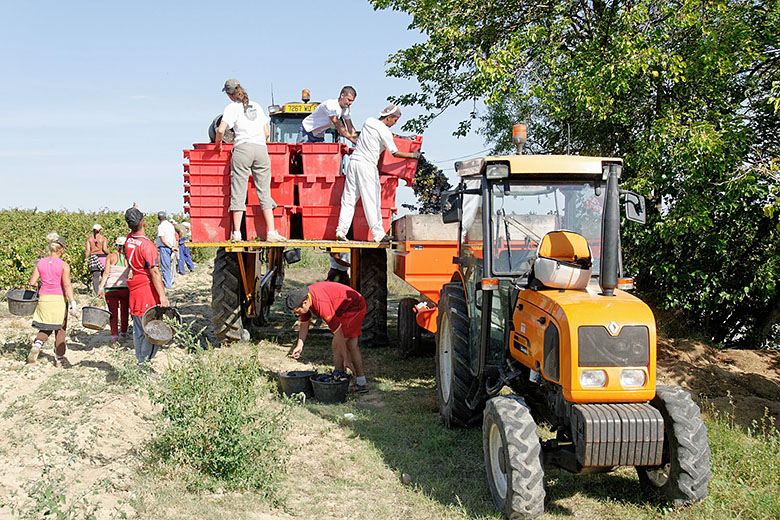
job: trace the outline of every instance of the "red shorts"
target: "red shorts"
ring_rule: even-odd
[[[341,327],[344,338],[355,338],[360,336],[362,322],[365,316],[366,309],[364,306],[362,309],[356,312],[348,312],[341,316]]]

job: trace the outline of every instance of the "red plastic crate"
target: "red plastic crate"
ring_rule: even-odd
[[[407,186],[413,183],[417,167],[417,159],[410,159],[396,158],[385,150],[380,156],[378,167],[381,174],[391,175],[405,179]],[[416,136],[412,139],[402,138],[394,136],[394,142],[399,151],[403,152],[410,153],[420,150],[422,142],[422,136]]]
[[[220,209],[225,212],[227,212],[229,207],[230,201],[229,195],[193,195],[185,192],[184,197],[185,203],[189,204],[191,208],[215,208]]]
[[[271,191],[270,196],[278,206],[292,206],[294,202],[294,181],[291,175],[278,176],[272,173],[270,187]],[[248,186],[248,205],[259,205],[259,200],[254,182],[254,177],[250,175]]]
[[[217,196],[230,197],[230,184],[222,184],[211,184],[207,185],[199,184],[195,184],[185,185],[185,195],[189,194],[189,195],[198,197],[201,196]]]
[[[346,151],[346,145],[338,143],[299,143],[303,175],[332,176],[336,176],[340,174],[342,157]]]
[[[266,143],[271,164],[272,175],[277,176],[282,176],[290,174],[291,152],[297,148],[297,145],[285,143]]]
[[[305,175],[293,175],[293,180],[298,190],[298,200],[299,204],[312,207],[315,206],[340,206],[342,193],[344,188],[345,176],[340,175],[335,177],[331,176],[322,177]]]
[[[183,167],[184,171],[192,175],[221,175],[229,177],[230,173],[230,166],[229,162],[204,163],[202,162],[194,162],[190,163],[184,163]]]
[[[353,217],[353,239],[360,241],[372,241],[376,240],[372,236],[367,222],[362,204],[358,203],[355,209],[355,213]],[[390,229],[393,211],[388,208],[382,208],[381,210],[383,227],[386,234]],[[384,238],[380,236],[379,239]]]
[[[314,207],[302,206],[297,208],[297,212],[301,213],[303,233],[303,240],[335,240],[335,234],[339,219],[340,206],[326,206]]]
[[[248,205],[245,217],[247,240],[257,240],[255,239],[265,240],[266,236],[266,223],[259,205]],[[274,220],[274,224],[276,231],[284,237],[289,238],[289,216],[292,209],[279,206],[273,210]]]
[[[214,143],[197,143],[193,144],[193,148],[197,150],[212,150],[216,147]],[[227,150],[229,151],[233,149],[233,144],[229,144],[223,143],[223,150]]]

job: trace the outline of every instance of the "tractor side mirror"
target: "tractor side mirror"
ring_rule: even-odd
[[[642,224],[646,224],[646,214],[645,197],[629,191],[624,191],[623,193],[625,197],[625,216],[630,221],[637,222]]]
[[[461,205],[461,192],[458,190],[444,191],[441,196],[442,206],[442,219],[444,223],[450,223],[459,222],[461,219],[462,210]]]

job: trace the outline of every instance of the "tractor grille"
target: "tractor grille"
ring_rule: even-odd
[[[580,326],[578,330],[578,366],[583,367],[613,367],[636,366],[647,366],[649,362],[650,347],[649,343],[649,329],[645,326],[624,326],[617,336],[611,336],[604,326]]]
[[[664,425],[662,416],[657,409],[646,403],[636,404],[581,404],[572,406],[572,432],[576,447],[576,459],[583,467],[630,465],[655,466],[661,463],[664,437]]]

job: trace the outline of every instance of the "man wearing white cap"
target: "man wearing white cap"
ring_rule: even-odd
[[[344,241],[353,219],[355,206],[358,200],[362,199],[366,220],[375,242],[389,242],[390,238],[384,231],[381,214],[381,189],[377,164],[381,153],[385,149],[395,157],[409,159],[421,157],[419,151],[411,153],[397,151],[390,128],[401,118],[401,110],[396,105],[389,105],[379,115],[379,119],[368,117],[358,139],[347,170],[344,189],[341,200],[341,207],[336,235],[337,240]]]

